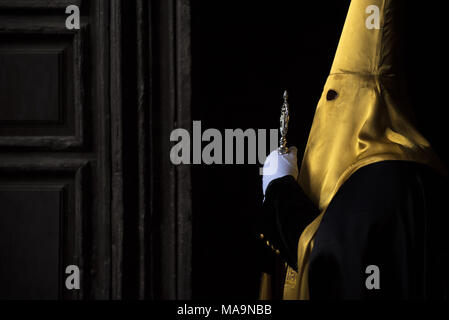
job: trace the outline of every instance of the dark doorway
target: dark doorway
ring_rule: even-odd
[[[349,3],[328,2],[324,7],[322,3],[284,1],[279,2],[231,1],[217,3],[210,1],[194,1],[192,9],[193,69],[193,119],[202,121],[203,130],[210,128],[224,129],[247,128],[265,129],[279,128],[279,117],[283,90],[288,89],[290,98],[291,116],[288,143],[302,149],[305,145],[316,105],[329,72]],[[259,172],[260,165],[204,165],[193,167],[194,251],[193,280],[194,298],[257,298],[260,272],[260,244],[251,230],[263,197]]]
[[[202,121],[203,130],[214,127],[224,132],[224,128],[278,128],[283,89],[289,89],[291,113],[288,143],[298,147],[300,160],[306,143],[316,105],[331,67],[350,1],[278,1],[274,2],[244,1],[215,2],[198,0],[193,2],[192,10],[193,68],[193,119]],[[258,173],[258,165],[193,166],[193,210],[194,214],[193,249],[193,296],[197,298],[257,298],[260,265],[260,245],[252,234],[252,226],[257,218],[258,205],[262,201],[261,178]],[[404,34],[404,50],[402,55],[411,95],[411,104],[416,114],[417,126],[431,142],[440,156],[448,163],[446,150],[448,134],[446,129],[442,96],[446,82],[440,80],[447,70],[445,59],[447,52],[442,40],[446,29],[443,15],[425,6],[409,4],[405,7]]]

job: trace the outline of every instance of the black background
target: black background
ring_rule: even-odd
[[[224,128],[277,128],[283,89],[289,89],[291,113],[288,143],[299,147],[299,161],[306,143],[316,105],[329,72],[349,5],[349,1],[219,1],[203,1],[193,1],[192,11],[193,67],[193,119],[202,121],[202,128],[217,128],[224,132]],[[193,251],[193,298],[256,298],[257,294],[260,268],[260,245],[252,233],[252,226],[262,199],[261,178],[258,173],[259,165],[203,165],[193,167],[193,210],[194,214]],[[447,69],[445,42],[446,30],[442,11],[422,3],[418,5],[409,1],[405,9],[402,61],[410,92],[410,98],[416,117],[416,124],[446,163],[447,121],[445,117],[447,87],[444,80]]]

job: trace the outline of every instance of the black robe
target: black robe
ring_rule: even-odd
[[[426,166],[417,163],[401,161],[383,161],[363,167],[353,174],[341,187],[330,203],[316,233],[309,266],[309,291],[311,299],[372,299],[382,298],[415,299],[426,298],[447,299],[449,292],[449,240],[445,237],[449,230],[449,214],[445,200],[449,198],[446,180]],[[288,264],[296,269],[298,239],[305,227],[318,215],[318,211],[290,175],[271,182],[267,189],[261,217],[258,223],[258,231],[264,234],[264,242],[268,240],[275,249],[279,249],[280,255]],[[373,264],[379,268],[380,289],[368,289],[365,282],[370,275],[365,268]],[[271,255],[266,267],[263,271],[273,273]]]

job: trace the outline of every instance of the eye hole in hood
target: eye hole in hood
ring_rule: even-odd
[[[331,89],[329,90],[328,91],[326,97],[327,101],[331,101],[334,100],[338,97],[338,93],[335,90]]]

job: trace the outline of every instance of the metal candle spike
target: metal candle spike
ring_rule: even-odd
[[[284,154],[288,153],[288,150],[286,136],[288,131],[289,117],[289,109],[288,98],[288,94],[287,90],[285,90],[283,96],[284,101],[281,109],[280,124],[280,131],[281,135],[280,142],[280,146],[278,149],[279,154]]]

